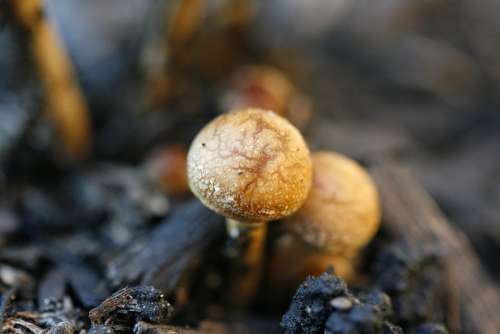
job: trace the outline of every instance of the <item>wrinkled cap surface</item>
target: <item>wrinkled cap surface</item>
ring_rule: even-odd
[[[380,209],[378,193],[372,179],[364,169],[354,161],[340,154],[332,152],[317,152],[312,154],[313,166],[313,182],[309,196],[302,208],[285,222],[286,226],[307,242],[319,248],[327,249],[337,254],[348,254],[355,251],[364,246],[370,241],[378,229],[380,222]]]
[[[299,131],[286,120],[272,112],[258,109],[245,109],[224,114],[218,117],[202,129],[192,143],[188,155],[188,177],[191,190],[206,206],[227,217],[244,222],[258,222],[278,219],[288,216],[297,210],[304,202],[310,189],[312,176],[312,165],[309,150]]]

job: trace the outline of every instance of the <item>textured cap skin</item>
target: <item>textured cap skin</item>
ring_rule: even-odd
[[[360,248],[364,246],[372,239],[379,227],[381,214],[378,193],[374,183],[369,175],[359,164],[347,157],[333,152],[317,152],[312,154],[313,166],[313,184],[308,198],[302,208],[285,222],[285,226],[296,233],[307,242],[319,248],[327,249],[333,253],[347,255],[355,252]]]
[[[206,206],[229,218],[248,223],[275,220],[291,215],[302,205],[307,197],[312,181],[312,166],[309,149],[299,131],[286,120],[272,112],[259,109],[244,109],[224,114],[216,118],[202,129],[192,143],[188,155],[188,177],[191,190]]]

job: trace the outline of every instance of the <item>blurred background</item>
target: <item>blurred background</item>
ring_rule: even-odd
[[[453,222],[470,237],[489,270],[500,280],[497,258],[500,251],[500,36],[500,2],[496,0],[287,0],[265,1],[239,0],[44,0],[45,9],[35,17],[53,27],[58,34],[62,53],[67,55],[73,72],[63,78],[73,78],[83,97],[74,118],[56,116],[50,109],[57,110],[50,96],[65,90],[53,89],[46,74],[59,69],[44,64],[52,59],[61,64],[50,38],[37,41],[37,26],[16,18],[11,8],[0,7],[0,188],[6,190],[12,184],[55,184],[68,175],[73,181],[75,171],[87,173],[97,164],[120,165],[124,168],[154,170],[155,153],[164,150],[181,156],[198,130],[211,119],[229,108],[246,104],[257,104],[280,111],[302,130],[313,149],[335,149],[366,163],[379,159],[396,159],[409,165]],[[29,186],[30,192],[14,195],[25,220],[45,214],[50,205]],[[109,238],[120,245],[130,239],[130,229],[114,226]],[[166,203],[149,199],[147,208],[132,216],[139,220],[144,212],[161,212]],[[90,177],[95,182],[114,183],[120,174],[114,171]],[[0,214],[15,221],[3,226],[2,235],[16,232],[19,226],[6,208]],[[70,186],[80,189],[76,196],[93,197],[92,186],[75,183]],[[111,210],[117,219],[134,219],[120,206]],[[87,200],[85,210],[100,210],[96,199]],[[56,224],[58,229],[66,223],[47,219],[43,224]]]

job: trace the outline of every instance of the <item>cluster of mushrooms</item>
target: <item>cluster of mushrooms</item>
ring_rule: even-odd
[[[187,156],[187,172],[189,187],[205,206],[226,217],[228,236],[233,240],[244,240],[239,250],[238,259],[246,268],[237,272],[232,301],[235,305],[247,305],[254,295],[262,273],[262,262],[268,222],[280,220],[285,231],[273,246],[269,261],[270,283],[276,291],[291,286],[295,286],[308,275],[321,273],[332,266],[338,275],[348,280],[352,278],[360,250],[371,240],[377,231],[380,220],[380,208],[377,190],[368,173],[356,162],[340,154],[331,151],[311,152],[298,129],[286,119],[275,112],[256,108],[243,108],[222,114],[204,127],[198,134],[192,143]]]

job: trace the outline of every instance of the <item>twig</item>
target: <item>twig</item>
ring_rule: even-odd
[[[84,159],[89,152],[91,144],[91,127],[87,105],[75,76],[73,67],[53,24],[48,20],[41,0],[11,0],[11,6],[21,26],[29,32],[29,41],[33,58],[43,84],[47,101],[47,110],[63,140],[63,146],[70,157],[74,159]]]
[[[186,257],[194,256],[219,235],[223,235],[224,227],[222,218],[204,207],[198,200],[192,200],[175,211],[172,216],[167,219],[144,238],[131,246],[111,262],[109,266],[108,275],[116,285],[139,283],[146,284],[153,284],[161,281],[165,286],[156,286],[167,291],[176,285],[179,275],[188,263]],[[162,276],[160,281],[158,275]]]

